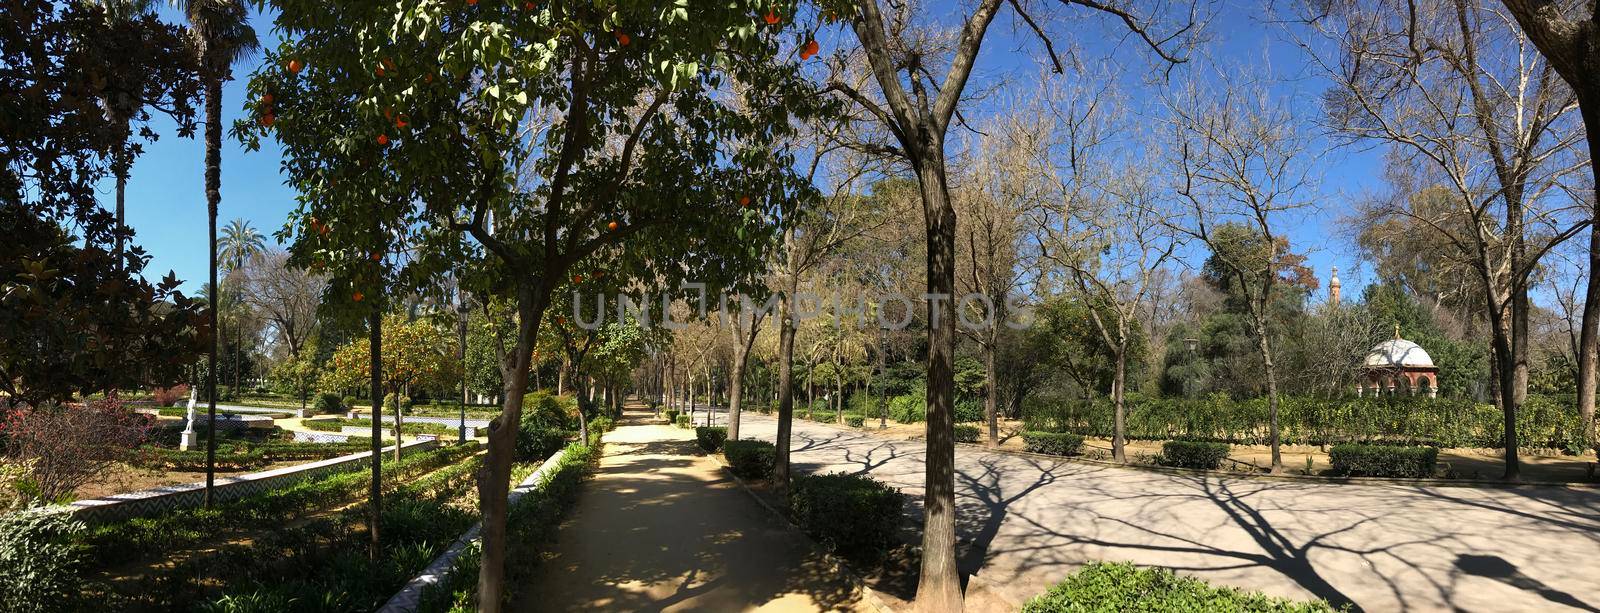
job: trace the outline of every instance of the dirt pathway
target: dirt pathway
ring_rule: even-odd
[[[532,585],[518,586],[523,598],[515,608],[520,611],[828,611],[861,609],[853,586],[835,574],[807,540],[782,526],[722,471],[714,459],[697,454],[692,431],[666,426],[642,413],[630,413],[620,427],[606,435],[605,454],[594,480],[586,484],[573,512],[561,527],[550,558],[540,567]]]

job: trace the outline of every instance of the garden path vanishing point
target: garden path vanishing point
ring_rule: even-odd
[[[858,609],[859,591],[839,575],[809,540],[784,525],[750,496],[713,459],[697,452],[693,430],[665,426],[645,412],[629,412],[619,427],[605,435],[604,454],[594,479],[585,483],[575,507],[559,529],[549,557],[538,567],[530,585],[519,586],[518,611],[830,611]]]

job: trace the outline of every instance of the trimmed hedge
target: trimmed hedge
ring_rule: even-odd
[[[342,443],[273,442],[255,444],[244,442],[219,443],[216,458],[217,470],[226,472],[255,469],[276,462],[321,460],[370,450],[370,438]],[[173,471],[203,472],[206,466],[206,451],[203,445],[186,451],[159,447],[145,446],[136,452],[130,463],[137,467]]]
[[[864,427],[865,422],[865,418],[861,416],[847,416],[845,421],[848,427],[859,428]]]
[[[696,428],[696,436],[699,446],[706,451],[714,453],[721,450],[728,436],[728,429],[725,427],[708,427],[702,426]]]
[[[846,558],[868,562],[876,561],[891,548],[897,532],[904,520],[902,509],[904,498],[902,493],[882,482],[863,476],[840,473],[836,474],[806,476],[795,479],[789,497],[790,510],[797,524],[817,540]]]
[[[73,520],[70,514],[57,509],[35,508],[0,514],[0,595],[0,613],[29,613],[79,610],[90,603],[79,603],[82,579],[88,560],[83,547],[78,543],[85,529],[84,523]]]
[[[1219,468],[1231,449],[1227,443],[1176,440],[1164,442],[1158,463],[1168,466],[1212,470]]]
[[[956,442],[971,443],[976,443],[980,439],[981,431],[979,427],[968,425],[956,425],[954,428],[954,438]]]
[[[1332,613],[1337,610],[1324,601],[1294,601],[1226,587],[1215,587],[1197,579],[1179,576],[1166,569],[1138,568],[1130,563],[1090,563],[1023,606],[1023,613],[1118,613],[1128,611],[1151,613],[1187,613],[1193,611],[1226,611],[1234,613]]]
[[[1323,398],[1282,396],[1279,426],[1283,445],[1359,442],[1404,445],[1422,444],[1447,448],[1503,448],[1504,414],[1492,404],[1480,404],[1464,398],[1386,397]],[[1126,402],[1126,435],[1128,439],[1213,441],[1247,445],[1268,444],[1268,406],[1266,398],[1235,400],[1221,393],[1202,398],[1153,398],[1130,395]],[[1531,393],[1517,417],[1518,447],[1528,449],[1552,449],[1575,455],[1592,447],[1573,401]],[[1110,400],[1053,399],[1043,396],[1030,398],[1023,410],[1025,430],[1067,432],[1109,439],[1113,433],[1114,410]]]
[[[318,396],[316,401],[312,408],[316,414],[337,414],[343,411],[343,402],[339,395],[332,393],[323,393]]]
[[[673,410],[669,409],[664,412],[665,418],[669,424],[673,424],[677,423],[677,417],[681,412],[677,410]]]
[[[1025,451],[1042,454],[1068,456],[1080,453],[1084,438],[1076,434],[1029,431],[1025,431],[1022,435]]]
[[[694,427],[692,423],[692,416],[687,414],[678,414],[676,417],[674,422],[677,427],[686,429]]]
[[[1334,445],[1329,452],[1330,462],[1336,474],[1350,476],[1392,477],[1405,478],[1430,478],[1434,475],[1438,450],[1432,447],[1413,447],[1355,444]]]
[[[349,418],[308,419],[301,422],[307,429],[330,432],[340,432],[343,426],[352,426],[371,429],[372,420],[368,418],[349,419]],[[402,421],[402,432],[407,435],[426,434],[441,436],[458,436],[457,426],[428,422],[418,422]],[[392,421],[385,420],[381,427],[385,434],[393,432],[393,425]]]
[[[725,441],[723,452],[734,474],[742,478],[764,480],[771,478],[775,467],[776,449],[772,443],[755,440]]]

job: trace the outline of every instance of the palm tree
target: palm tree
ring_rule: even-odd
[[[113,155],[112,170],[116,181],[115,190],[115,215],[118,233],[115,239],[115,252],[120,267],[124,240],[121,230],[125,225],[125,189],[132,161],[128,143],[131,137],[131,123],[133,116],[142,103],[133,92],[112,88],[101,92],[101,105],[111,124],[117,129],[118,143]],[[113,26],[133,21],[153,11],[153,0],[83,0],[85,5],[102,8],[107,23]]]
[[[224,228],[218,246],[221,251],[219,255],[223,270],[230,272],[239,270],[245,261],[265,251],[265,239],[246,219],[235,218]],[[239,389],[240,355],[242,349],[241,326],[234,324],[235,336],[233,383],[233,390],[236,395]]]
[[[212,288],[217,286],[218,255],[217,220],[220,198],[222,115],[222,83],[231,77],[231,65],[259,48],[256,32],[249,26],[247,8],[237,0],[172,0],[173,5],[183,8],[187,19],[192,43],[200,68],[205,97],[205,168],[204,175],[209,224],[209,281]],[[206,472],[205,507],[212,507],[215,466],[216,365],[218,334],[218,309],[214,305],[209,311],[210,323],[214,334],[209,351],[207,468]]]
[[[265,237],[254,228],[248,220],[236,218],[223,228],[218,246],[220,250],[219,258],[222,262],[223,269],[229,271],[239,270],[247,259],[266,251]]]

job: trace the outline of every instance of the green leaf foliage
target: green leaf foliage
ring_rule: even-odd
[[[1087,565],[1047,591],[1025,603],[1023,613],[1115,613],[1129,611],[1153,613],[1184,613],[1194,611],[1225,611],[1238,613],[1330,613],[1336,610],[1324,601],[1292,601],[1224,587],[1215,587],[1197,579],[1179,576],[1166,569],[1141,568],[1125,563],[1096,563]]]

